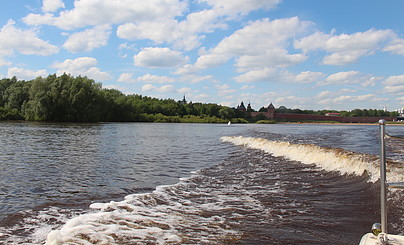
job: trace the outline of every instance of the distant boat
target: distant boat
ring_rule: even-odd
[[[230,122],[229,120],[228,125],[231,125],[231,121]]]

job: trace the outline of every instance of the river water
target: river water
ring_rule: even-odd
[[[0,244],[357,244],[364,233],[369,232],[371,225],[380,220],[378,169],[379,133],[377,125],[306,125],[290,124],[268,125],[170,124],[137,123],[69,124],[2,122],[0,128]],[[404,181],[404,142],[393,138],[386,140],[389,165],[388,181]],[[390,191],[388,195],[389,203],[389,233],[404,234],[404,191]],[[388,125],[385,130],[393,135],[404,135],[404,127]]]

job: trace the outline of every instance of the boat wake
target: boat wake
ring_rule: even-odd
[[[352,174],[360,176],[368,173],[370,182],[375,182],[380,178],[379,161],[379,157],[371,155],[351,152],[343,149],[322,147],[310,144],[298,144],[282,141],[272,141],[267,139],[250,137],[221,137],[222,141],[232,143],[236,145],[244,146],[253,149],[261,150],[276,157],[284,157],[289,160],[296,161],[306,164],[313,164],[319,168],[328,171],[336,171],[342,174]],[[390,161],[389,164],[389,182],[399,182],[404,181],[404,166],[402,163]]]

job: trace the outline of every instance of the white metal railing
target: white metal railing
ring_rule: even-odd
[[[387,234],[387,188],[397,188],[404,189],[404,182],[387,183],[386,176],[386,156],[385,141],[386,135],[393,138],[403,138],[404,140],[404,137],[387,135],[385,131],[385,121],[386,120],[383,119],[379,120],[380,134],[380,172],[381,194],[381,228],[382,232]]]

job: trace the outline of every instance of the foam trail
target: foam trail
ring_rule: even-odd
[[[318,167],[327,171],[337,171],[343,174],[352,174],[360,176],[366,173],[368,174],[371,182],[374,182],[378,180],[380,176],[379,163],[379,158],[374,156],[356,153],[337,148],[329,148],[308,144],[294,144],[289,142],[273,141],[261,138],[245,137],[240,136],[238,137],[222,137],[221,141],[248,147],[254,149],[258,149],[277,157],[284,157],[291,160],[301,162],[305,164],[314,164]],[[404,168],[402,167],[394,167],[390,169],[389,178],[390,181],[403,181]]]
[[[187,190],[187,180],[181,180],[179,184],[168,186],[160,186],[152,193],[127,195],[123,201],[118,202],[112,201],[108,203],[95,203],[90,206],[95,211],[78,216],[68,221],[61,229],[50,232],[47,237],[46,245],[77,244],[183,244],[223,244],[228,239],[233,239],[237,237],[236,232],[232,230],[224,223],[225,219],[212,213],[210,209],[217,210],[221,208],[219,200],[223,197],[212,195],[208,190],[197,194]],[[202,203],[191,202],[192,196],[204,196]]]

